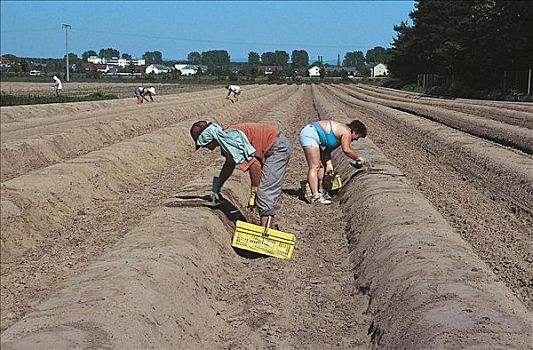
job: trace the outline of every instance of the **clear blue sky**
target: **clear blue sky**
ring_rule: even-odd
[[[284,50],[291,54],[292,50],[301,49],[308,51],[311,63],[321,54],[325,63],[336,63],[338,54],[343,58],[345,53],[351,51],[365,51],[376,46],[390,47],[396,34],[392,27],[402,21],[409,21],[409,13],[414,7],[414,1],[294,1],[290,2],[244,1],[23,1],[11,1],[1,0],[1,30],[0,53],[25,57],[62,58],[65,52],[65,32],[62,28],[62,23],[68,23],[73,27],[69,32],[69,51],[81,56],[84,51],[93,50],[97,52],[103,48],[113,48],[137,58],[147,51],[161,51],[164,59],[186,59],[188,52],[224,49],[228,51],[232,60],[246,59],[250,50],[260,54],[267,51]]]

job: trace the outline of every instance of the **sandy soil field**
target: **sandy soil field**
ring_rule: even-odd
[[[533,317],[533,106],[523,103],[438,99],[386,89],[355,85],[314,85],[248,85],[236,104],[226,100],[224,88],[166,93],[155,97],[155,102],[136,105],[133,98],[105,101],[1,108],[1,349],[141,348],[179,349],[531,349]],[[215,210],[196,203],[182,205],[178,198],[204,196],[223,163],[220,152],[196,151],[188,131],[194,120],[209,119],[225,125],[238,122],[262,122],[275,124],[294,146],[276,220],[280,230],[296,234],[296,247],[291,261],[255,255],[230,247],[236,219],[257,222],[257,214],[246,207],[249,191],[249,175],[236,171],[221,191],[225,203]],[[301,127],[318,118],[347,122],[358,118],[368,126],[369,136],[351,145],[372,160],[375,168],[356,174],[341,150],[334,151],[333,162],[344,183],[331,206],[307,205],[299,188],[308,168],[297,138]]]

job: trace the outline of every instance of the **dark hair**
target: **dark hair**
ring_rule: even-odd
[[[361,121],[357,120],[353,120],[351,123],[347,124],[346,125],[350,128],[352,132],[356,132],[360,137],[365,138],[367,135],[367,131],[366,127]]]
[[[196,140],[197,142],[199,136],[211,123],[212,122],[204,121],[196,121],[192,126],[190,130],[191,137],[192,137],[195,143],[196,147],[197,150],[201,147],[197,145],[196,144]]]

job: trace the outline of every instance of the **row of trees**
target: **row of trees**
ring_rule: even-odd
[[[390,49],[386,49],[382,47],[376,47],[367,51],[366,55],[361,51],[347,52],[342,63],[343,66],[356,67],[361,68],[368,62],[379,62],[386,63],[390,61]],[[195,51],[188,53],[187,60],[190,64],[220,66],[224,66],[230,64],[230,54],[225,50],[211,50],[200,53]],[[263,52],[261,55],[253,50],[248,53],[248,64],[253,65],[263,65],[289,67],[289,54],[285,51],[281,50],[277,50],[273,52]],[[84,62],[91,56],[95,56],[108,59],[116,57],[131,60],[132,56],[127,53],[120,54],[119,50],[112,48],[106,48],[100,50],[98,54],[93,50],[84,51],[81,58]],[[306,50],[293,50],[290,56],[291,67],[296,68],[305,68],[309,66],[309,56]],[[161,51],[154,51],[152,52],[146,52],[141,56],[149,64],[155,63],[160,64],[164,63]],[[79,60],[75,54],[70,54],[69,61],[72,62]],[[321,64],[321,62],[315,61],[314,64]]]
[[[386,49],[382,47],[377,47],[368,50],[366,56],[361,51],[347,52],[342,63],[343,66],[358,67],[364,66],[365,63],[378,62],[386,63],[390,61],[390,49]],[[289,54],[285,51],[281,50],[277,50],[273,52],[263,52],[261,55],[253,50],[248,53],[248,65],[260,65],[279,66],[284,68],[289,67]],[[198,52],[190,52],[187,57],[188,62],[192,64],[199,64],[221,66],[229,64],[230,56],[226,50],[214,50],[200,53]],[[293,50],[290,56],[291,68],[307,68],[309,65],[309,56],[306,50]],[[322,62],[316,61],[312,64],[322,64]]]
[[[210,50],[203,52],[190,52],[187,57],[187,62],[191,64],[206,65],[207,69],[206,73],[212,75],[226,75],[236,69],[251,77],[262,73],[258,66],[277,66],[275,72],[284,75],[294,74],[296,70],[303,74],[310,65],[309,56],[306,50],[292,50],[289,64],[289,55],[286,51],[278,50],[271,52],[264,52],[260,54],[254,51],[249,51],[247,63],[231,63],[229,53],[225,50]],[[389,50],[382,47],[376,47],[367,51],[366,57],[362,51],[346,52],[342,65],[346,67],[356,67],[359,72],[366,73],[366,62],[389,62]],[[23,66],[19,65],[11,71],[28,71],[32,69],[38,69],[48,72],[64,70],[65,57],[61,59],[18,59],[12,55],[8,55],[13,62],[24,62]],[[88,50],[82,53],[81,58],[73,53],[69,53],[69,63],[74,71],[81,71],[82,64],[91,56],[109,59],[114,58],[133,59],[129,53],[121,53],[115,48],[102,48],[98,53],[94,50]],[[147,51],[142,56],[148,64],[173,64],[173,61],[164,61],[160,51]],[[326,66],[319,60],[311,63],[312,65]],[[339,59],[338,65],[342,64]]]
[[[474,90],[487,90],[501,87],[502,78],[508,71],[526,71],[533,67],[533,1],[474,0],[466,1],[444,0],[416,0],[415,8],[410,14],[413,24],[409,25],[404,22],[394,27],[397,34],[391,51],[392,57],[388,67],[391,73],[405,83],[416,82],[418,74],[431,73],[447,77],[451,88],[458,87]]]

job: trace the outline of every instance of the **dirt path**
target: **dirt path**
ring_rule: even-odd
[[[288,107],[254,120],[278,124],[295,147],[284,187],[278,219],[278,223],[282,230],[297,234],[297,246],[294,259],[289,263],[274,259],[243,261],[244,265],[238,276],[230,281],[231,288],[225,292],[223,298],[231,305],[249,305],[236,312],[232,310],[231,317],[239,327],[225,336],[228,342],[228,348],[296,348],[317,349],[334,348],[347,349],[368,347],[367,331],[370,324],[365,312],[368,305],[367,297],[360,294],[353,283],[353,272],[350,264],[345,229],[347,223],[342,216],[337,202],[330,206],[310,206],[301,198],[300,181],[304,180],[307,167],[304,156],[298,149],[298,134],[301,126],[315,119],[316,111],[312,108],[311,89],[307,86],[303,96]],[[270,310],[266,316],[259,311]],[[257,330],[248,328],[255,323]]]

